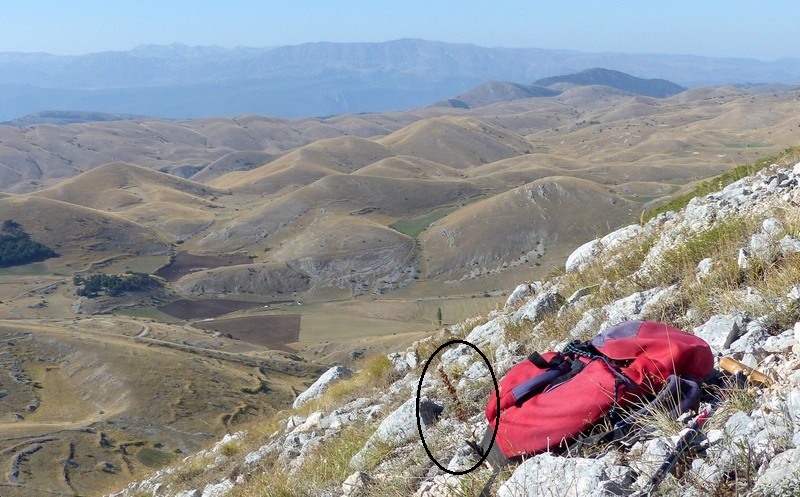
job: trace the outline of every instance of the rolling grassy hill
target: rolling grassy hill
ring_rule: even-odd
[[[0,209],[5,217],[21,224],[34,240],[53,248],[63,256],[54,260],[54,264],[66,264],[80,266],[78,262],[124,255],[128,257],[141,257],[168,253],[169,244],[162,240],[151,230],[137,223],[129,221],[112,213],[104,212],[61,201],[31,196],[11,196],[0,199]]]
[[[790,145],[797,129],[795,92],[757,94],[735,89],[692,90],[667,98],[642,97],[607,86],[588,85],[571,87],[554,96],[504,101],[469,110],[430,107],[403,113],[346,116],[292,121],[255,116],[179,122],[129,121],[1,129],[9,154],[0,155],[11,191],[35,188],[30,194],[14,197],[14,202],[48,199],[87,209],[94,216],[135,223],[144,240],[158,238],[162,251],[180,244],[189,251],[213,254],[236,252],[250,256],[255,264],[284,265],[310,281],[309,289],[342,288],[357,264],[330,265],[359,243],[366,249],[396,239],[398,225],[405,236],[396,243],[406,255],[388,264],[409,264],[419,281],[448,274],[447,279],[471,279],[469,264],[496,261],[500,268],[530,251],[539,253],[550,244],[577,244],[593,235],[592,225],[615,226],[635,219],[648,202],[673,194],[695,181]],[[472,225],[468,252],[473,254],[492,240],[519,239],[532,244],[483,258],[457,253],[442,259],[440,239],[424,230],[439,231],[467,225],[478,216],[499,233]],[[515,191],[529,190],[544,180],[556,191],[582,198],[582,210],[559,203],[537,203],[535,214],[518,202],[497,202]],[[276,288],[243,285],[256,294],[275,295]],[[98,163],[108,157],[130,158],[133,162]],[[12,160],[22,153],[30,158],[22,168]],[[392,268],[366,279],[375,281],[396,271]],[[517,220],[538,219],[535,229]],[[619,203],[610,211],[605,207],[612,198]],[[599,221],[588,213],[609,213]],[[136,249],[133,253],[155,253],[154,249]],[[23,181],[35,168],[39,176]]]
[[[212,222],[215,218],[213,210],[222,207],[214,202],[219,196],[228,194],[228,192],[139,166],[121,163],[111,163],[96,168],[64,181],[53,187],[36,192],[33,196],[52,199],[104,212],[111,212],[147,228],[164,232],[167,239],[184,239],[196,233]]]

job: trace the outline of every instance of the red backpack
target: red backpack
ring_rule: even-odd
[[[642,402],[665,390],[665,386],[680,388],[683,403],[696,402],[700,381],[712,372],[714,360],[710,346],[698,337],[663,323],[640,321],[622,323],[604,331],[589,342],[572,342],[563,352],[535,353],[527,360],[514,366],[499,382],[499,402],[494,393],[490,396],[485,412],[489,425],[480,452],[500,450],[506,459],[548,451],[560,451],[603,417],[637,401]],[[695,391],[683,392],[686,385]],[[679,410],[688,410],[688,406],[680,405]],[[630,417],[618,423],[630,422]]]

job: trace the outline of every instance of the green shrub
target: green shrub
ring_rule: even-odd
[[[31,239],[28,233],[24,231],[21,225],[11,220],[5,220],[0,227],[0,267],[5,267],[26,264],[39,261],[58,256],[56,252],[44,245]]]
[[[140,291],[150,288],[162,286],[162,282],[145,273],[132,272],[125,275],[111,275],[100,273],[85,277],[77,275],[73,278],[73,284],[77,286],[82,286],[76,292],[78,296],[83,296],[91,298],[97,297],[101,292],[105,292],[109,296],[115,297],[130,291]]]

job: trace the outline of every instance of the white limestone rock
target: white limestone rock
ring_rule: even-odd
[[[545,453],[528,459],[518,466],[510,478],[500,486],[497,493],[498,497],[542,497],[555,495],[577,497],[604,497],[615,494],[630,482],[631,473],[629,469],[605,458],[593,459],[560,457]]]
[[[701,283],[710,275],[714,265],[713,259],[709,257],[704,259],[699,262],[695,274],[696,282]]]
[[[606,235],[601,238],[590,241],[582,245],[570,254],[565,264],[566,273],[584,269],[589,264],[605,253],[613,251],[633,239],[642,234],[643,228],[637,224],[633,224],[616,230]]]
[[[298,395],[293,404],[293,408],[297,408],[309,401],[319,397],[328,389],[330,385],[340,380],[348,377],[352,374],[352,370],[343,366],[334,366],[327,371],[305,391]]]
[[[542,285],[539,281],[531,283],[524,283],[517,286],[512,292],[504,304],[504,309],[507,310],[516,309],[525,300],[532,295],[542,290]]]
[[[350,467],[355,470],[363,469],[366,457],[379,441],[395,446],[399,445],[419,436],[417,421],[417,397],[412,397],[385,418],[360,451],[354,455],[350,462]],[[420,423],[423,427],[431,425],[435,422],[443,410],[443,405],[424,397],[419,400],[419,417]]]
[[[372,482],[370,477],[366,472],[358,471],[349,476],[343,483],[342,486],[343,497],[358,497],[366,495],[366,487]]]
[[[730,347],[731,343],[740,337],[744,325],[742,316],[738,315],[713,315],[707,322],[693,330],[694,334],[698,336],[708,343],[715,353],[720,353]]]
[[[467,335],[466,340],[480,348],[487,345],[498,346],[503,341],[505,328],[503,324],[503,320],[499,318],[495,318],[482,325],[477,326]]]
[[[564,298],[555,290],[552,290],[541,293],[531,300],[526,303],[511,315],[511,319],[518,322],[523,319],[533,322],[539,320],[543,316],[557,311],[564,302]]]
[[[759,476],[754,489],[755,495],[798,495],[800,491],[800,461],[800,449],[794,448],[779,454],[770,460],[765,471]],[[778,489],[784,489],[786,492],[778,492]]]
[[[675,294],[676,290],[674,287],[662,288],[658,287],[642,292],[638,292],[610,304],[604,308],[607,315],[607,319],[600,327],[600,331],[625,321],[646,319],[650,313],[655,310],[658,305],[665,302]]]
[[[216,484],[207,484],[202,493],[202,497],[222,497],[230,491],[235,485],[233,481],[227,478]]]
[[[583,269],[586,266],[599,254],[602,249],[601,243],[599,239],[595,239],[580,246],[569,255],[566,261],[565,266],[566,272],[569,273]]]

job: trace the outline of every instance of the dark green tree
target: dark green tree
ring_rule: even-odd
[[[20,224],[12,220],[5,220],[0,227],[0,267],[5,267],[26,264],[41,261],[53,257],[58,257],[57,253],[48,247],[31,239],[28,233],[26,233]]]
[[[75,276],[72,281],[76,286],[80,286],[75,293],[79,296],[83,296],[91,298],[97,297],[102,292],[111,297],[117,297],[127,292],[147,290],[147,289],[162,286],[161,282],[146,273],[132,272],[124,275],[110,275],[102,273],[93,274],[87,277]]]

